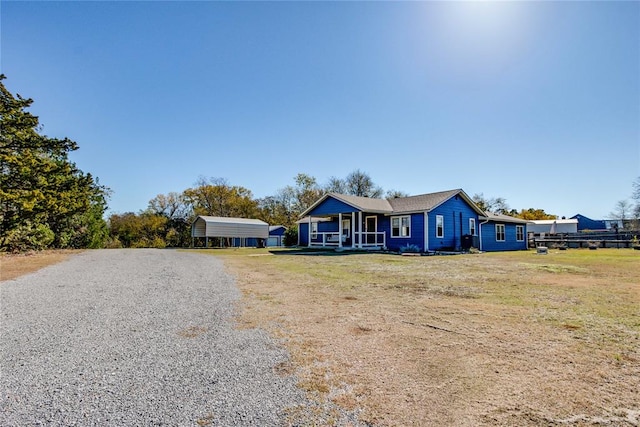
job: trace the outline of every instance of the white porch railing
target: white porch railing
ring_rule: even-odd
[[[386,236],[384,232],[362,232],[362,247],[386,247]]]
[[[364,232],[360,233],[356,232],[353,247],[377,247],[386,248],[386,236],[384,232]],[[329,246],[340,246],[340,232],[317,232],[311,234],[311,239],[308,246],[318,246],[322,247]],[[346,245],[347,235],[342,235],[342,246],[351,247],[351,245]],[[361,235],[362,242],[360,246],[359,240]]]
[[[339,246],[340,232],[318,232],[316,233],[312,233],[311,237],[310,246]]]

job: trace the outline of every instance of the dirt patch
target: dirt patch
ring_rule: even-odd
[[[48,251],[33,252],[18,254],[14,254],[0,253],[0,281],[10,280],[36,271],[44,267],[63,261],[73,254],[80,253],[80,250],[46,250]]]
[[[640,362],[640,259],[631,251],[602,250],[602,258],[584,256],[585,250],[538,256],[527,252],[446,257],[403,257],[379,254],[336,256],[285,256],[270,257],[224,256],[227,267],[237,276],[244,295],[242,321],[249,326],[261,326],[283,340],[292,354],[293,368],[301,380],[300,386],[318,400],[328,399],[349,409],[362,408],[362,420],[377,425],[461,426],[638,425]]]

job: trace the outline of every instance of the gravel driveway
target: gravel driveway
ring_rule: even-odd
[[[221,261],[208,255],[168,250],[89,250],[34,274],[0,284],[1,321],[0,358],[0,426],[51,425],[118,425],[225,426],[248,425],[270,426],[293,424],[286,413],[288,408],[311,405],[295,385],[295,378],[274,373],[274,367],[287,360],[287,353],[261,330],[236,330],[233,321],[235,305],[240,296],[232,277],[225,274]]]

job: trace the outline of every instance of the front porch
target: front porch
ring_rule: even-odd
[[[363,214],[363,212],[353,212],[349,214],[339,213],[333,216],[318,218],[310,216],[306,218],[307,243],[307,247],[320,247],[345,250],[348,249],[377,250],[386,249],[386,235],[383,231],[378,231],[378,215]]]

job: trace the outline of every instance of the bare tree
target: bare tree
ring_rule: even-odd
[[[621,200],[616,203],[614,210],[609,215],[611,219],[615,219],[623,221],[623,222],[628,219],[633,207],[631,203],[627,200]]]
[[[352,195],[364,197],[377,198],[381,197],[383,193],[382,188],[374,184],[373,180],[371,178],[367,173],[363,172],[358,169],[348,175],[345,180],[347,193]]]
[[[496,198],[485,198],[482,192],[478,194],[475,194],[472,198],[475,204],[482,210],[498,214],[507,214],[511,213],[505,199],[500,197]]]

